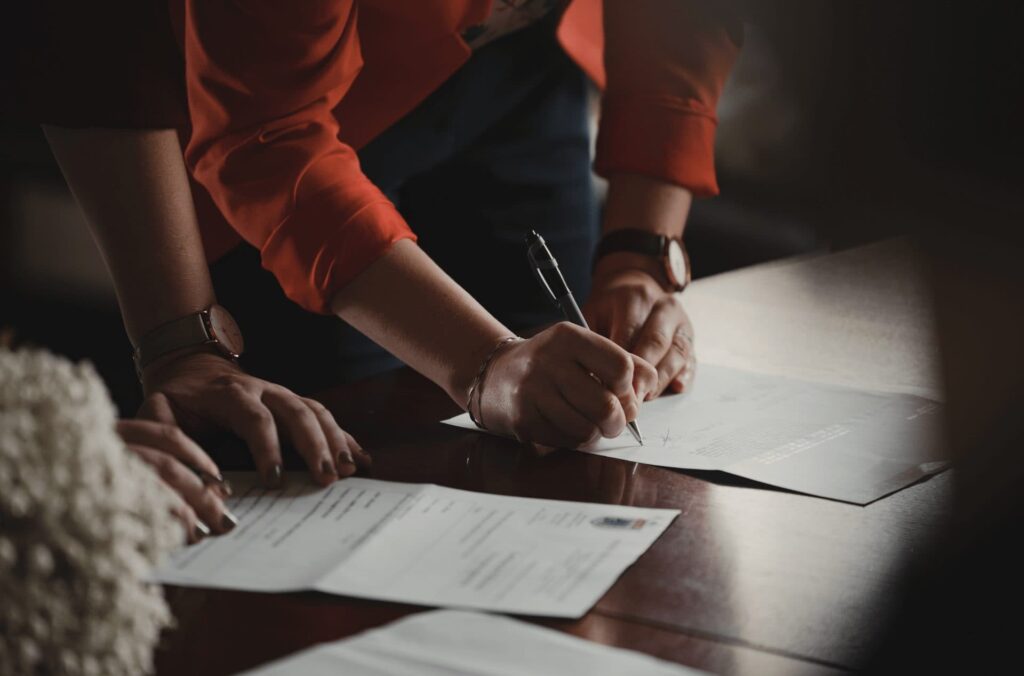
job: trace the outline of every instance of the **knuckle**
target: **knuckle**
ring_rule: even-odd
[[[187,444],[187,438],[181,428],[174,425],[161,423],[158,432],[161,439],[170,445],[177,446],[183,446]]]
[[[174,483],[179,477],[179,463],[169,455],[161,454],[151,460],[152,465],[161,479],[168,483]]]
[[[633,322],[626,324],[623,328],[624,333],[627,337],[632,338],[638,335],[642,327],[640,323]]]
[[[647,343],[651,346],[657,349],[666,349],[670,343],[670,338],[662,329],[657,329],[648,333],[646,337]]]
[[[260,426],[265,425],[272,422],[272,417],[270,413],[265,407],[254,404],[244,406],[241,410],[241,417],[250,424]]]
[[[181,519],[190,530],[195,524],[198,518],[193,508],[179,496],[179,502],[176,508],[177,513]]]
[[[280,402],[283,409],[295,416],[305,418],[312,417],[312,413],[308,407],[295,397],[283,397]]]
[[[329,413],[328,409],[320,402],[314,399],[307,398],[303,398],[302,401],[314,412],[318,414],[325,414]]]
[[[667,294],[658,299],[657,304],[660,308],[672,310],[682,310],[682,302],[678,295],[679,294]]]
[[[123,439],[127,440],[128,437],[133,437],[135,431],[139,428],[142,423],[139,419],[118,419],[115,424],[115,428],[117,432]]]
[[[172,489],[170,492],[171,494],[171,504],[170,511],[179,518],[187,519],[192,510],[181,495],[176,491]]]
[[[608,420],[614,417],[618,409],[619,405],[618,400],[609,394],[602,397],[599,409],[599,415],[602,420]]]
[[[629,353],[628,353],[623,350],[617,350],[614,354],[614,361],[613,365],[616,373],[619,377],[631,377],[633,370],[633,361]]]
[[[567,338],[575,335],[575,327],[570,323],[566,321],[562,321],[555,324],[552,328],[552,334],[558,337]]]
[[[649,307],[657,303],[661,294],[652,287],[652,286],[644,284],[639,284],[634,287],[634,294]]]
[[[220,498],[215,495],[209,490],[199,492],[191,504],[195,511],[204,515],[218,517],[224,512],[224,505]]]
[[[234,376],[221,376],[217,379],[221,381],[219,386],[224,390],[226,395],[238,399],[249,396],[249,391],[245,384]]]

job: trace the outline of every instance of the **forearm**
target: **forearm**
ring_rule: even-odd
[[[415,369],[441,386],[460,406],[465,406],[468,389],[479,365],[498,341],[511,333],[441,269],[412,241],[402,240],[333,297],[332,308],[336,314]]]
[[[171,130],[68,129],[48,126],[43,128],[68,183],[84,213],[114,281],[126,329],[133,344],[152,329],[168,321],[202,310],[215,301],[197,225],[190,189],[176,132]]]
[[[673,237],[682,236],[692,200],[692,192],[680,186],[638,174],[628,173],[619,173],[609,176],[609,186],[602,229],[602,234],[623,228],[641,229],[658,234]],[[648,256],[623,252],[618,252],[603,257],[599,262],[595,272],[600,275],[623,269],[645,269],[658,270],[659,262]]]

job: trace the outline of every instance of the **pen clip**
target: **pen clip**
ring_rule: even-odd
[[[556,307],[560,307],[557,295],[542,272],[542,268],[553,269],[560,275],[555,262],[540,235],[533,230],[527,238],[527,255],[532,273],[545,290]],[[539,260],[537,253],[538,249],[543,257]]]
[[[558,301],[553,290],[544,276],[541,272],[539,267],[534,264],[531,259],[531,269],[534,275],[538,280],[541,285],[547,292],[552,302],[558,307]]]

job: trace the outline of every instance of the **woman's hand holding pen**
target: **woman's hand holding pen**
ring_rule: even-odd
[[[298,395],[286,388],[246,374],[232,362],[211,353],[200,352],[177,357],[146,368],[143,379],[147,396],[139,412],[139,417],[180,426],[189,434],[198,437],[212,430],[225,430],[236,434],[246,442],[265,484],[270,487],[280,487],[282,480],[281,438],[287,439],[304,459],[314,480],[322,486],[356,473],[358,467],[368,467],[371,459],[353,437],[339,427],[332,414],[319,402]]]
[[[518,439],[549,446],[575,448],[595,441],[601,437],[613,438],[622,433],[627,422],[635,420],[642,400],[657,386],[657,372],[652,365],[593,332],[566,322],[561,322],[528,339],[507,345],[496,354],[488,367],[479,395],[470,405],[487,428],[514,436]]]
[[[220,534],[228,532],[237,524],[237,520],[224,504],[223,499],[230,495],[230,487],[222,477],[217,466],[208,455],[177,426],[148,420],[128,419],[118,421],[117,430],[128,450],[150,465],[179,498],[173,512],[185,528],[188,543],[193,543],[212,533]]]

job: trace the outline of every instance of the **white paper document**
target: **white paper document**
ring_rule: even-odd
[[[698,676],[705,673],[628,650],[610,647],[505,617],[456,610],[440,610],[416,614],[382,627],[342,640],[313,647],[246,673],[250,676],[338,676],[549,676]]]
[[[939,403],[913,395],[873,392],[771,376],[701,364],[692,392],[664,397],[642,404],[638,419],[646,444],[641,447],[626,433],[615,439],[602,439],[594,447],[580,450],[630,461],[680,469],[724,471],[745,478],[804,493],[864,505],[947,467],[942,454]],[[477,429],[465,414],[445,422],[459,427]]]
[[[282,490],[262,490],[254,473],[231,474],[237,495],[227,502],[240,521],[232,532],[177,551],[157,572],[156,580],[168,584],[273,592],[309,589],[351,596],[428,605],[471,608],[560,617],[581,617],[672,522],[679,511],[502,496],[465,491],[428,484],[411,484],[350,477],[323,489],[295,481]]]

